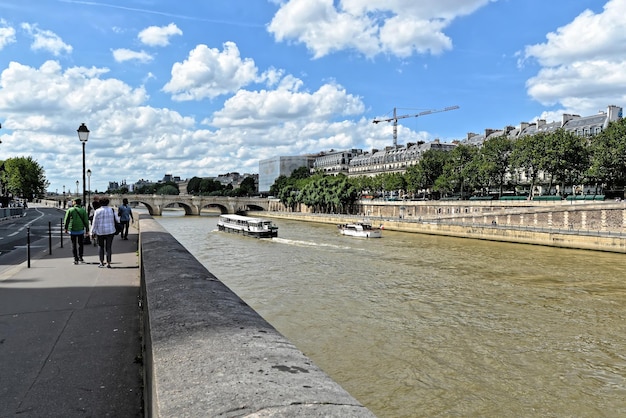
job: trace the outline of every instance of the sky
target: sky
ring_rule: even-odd
[[[0,158],[31,157],[43,167],[51,192],[82,190],[82,145],[75,130],[84,122],[91,132],[85,148],[90,190],[105,191],[110,181],[132,184],[140,180],[159,181],[167,174],[184,178],[214,176],[231,172],[259,173],[258,160],[344,149],[377,150],[393,144],[392,122],[371,123],[392,118],[394,107],[399,117],[397,144],[438,139],[445,142],[465,139],[467,134],[542,119],[559,121],[563,112],[589,116],[612,105],[626,106],[626,0],[208,0],[115,0],[93,1],[67,0],[1,0],[0,9]],[[413,116],[430,109],[435,113]],[[453,105],[459,109],[442,111]]]

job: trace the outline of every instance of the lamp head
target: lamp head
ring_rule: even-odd
[[[85,124],[86,123],[82,123],[77,130],[78,135],[81,142],[87,142],[88,138],[90,132]]]

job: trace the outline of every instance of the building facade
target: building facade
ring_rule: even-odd
[[[348,150],[338,151],[332,150],[325,152],[321,152],[315,159],[310,173],[320,172],[329,175],[336,175],[340,173],[348,174],[349,172],[350,161],[364,152],[360,149],[352,149]]]
[[[289,177],[292,172],[301,167],[312,168],[316,158],[312,156],[279,156],[259,161],[259,179],[258,181],[259,193],[264,194],[269,193],[270,188],[278,177],[282,175]]]
[[[373,176],[383,173],[403,173],[409,167],[417,164],[424,152],[433,149],[448,151],[453,150],[457,143],[443,143],[439,139],[426,143],[420,143],[416,144],[410,143],[405,146],[386,147],[383,151],[375,149],[370,152],[363,153],[351,159],[349,163],[349,176]]]

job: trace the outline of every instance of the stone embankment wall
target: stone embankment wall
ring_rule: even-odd
[[[300,417],[374,417],[374,415],[350,395],[210,272],[164,229],[148,215],[140,215],[140,253],[142,288],[146,416],[159,417],[223,417],[246,416]]]
[[[369,219],[372,223],[383,225],[385,229],[390,230],[520,243],[626,253],[626,207],[624,202],[575,203],[565,202],[552,203],[516,202],[478,202],[462,201],[394,202],[372,201],[362,204],[359,217]],[[298,213],[285,211],[285,210],[263,214],[276,217],[285,217],[308,221],[330,223],[343,223],[355,218],[338,215],[313,214],[306,211]]]
[[[381,220],[432,221],[483,224],[490,224],[495,220],[499,225],[603,231],[626,232],[626,201],[618,202],[575,202],[565,201],[561,202],[505,201],[389,201],[376,200],[362,200],[358,207],[360,216]],[[289,212],[279,201],[273,201],[270,205],[270,211]],[[311,213],[312,211],[305,207],[299,207],[297,213]]]

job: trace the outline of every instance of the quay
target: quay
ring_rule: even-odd
[[[85,246],[84,264],[73,265],[70,245],[34,255],[31,269],[21,265],[0,269],[0,416],[51,417],[113,416],[128,417],[375,417],[372,413],[350,395],[212,274],[149,215],[140,215],[127,241],[114,238],[112,269],[98,269],[97,247]]]
[[[265,212],[249,212],[253,216],[259,216],[331,224],[341,224],[366,219],[376,226],[382,226],[385,230],[525,244],[621,253],[626,253],[626,202],[586,202],[575,204],[568,202],[512,202],[481,202],[461,201],[399,202],[380,202],[363,205],[362,215],[325,214],[276,210]]]

